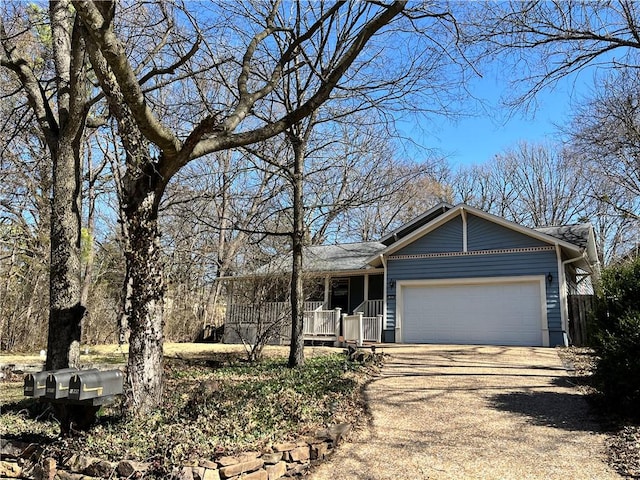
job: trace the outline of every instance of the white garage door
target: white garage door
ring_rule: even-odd
[[[461,284],[436,284],[403,286],[401,290],[402,300],[401,334],[403,343],[415,343],[489,344],[496,345],[515,345],[538,346],[543,345],[542,326],[541,286],[539,281],[524,282]]]

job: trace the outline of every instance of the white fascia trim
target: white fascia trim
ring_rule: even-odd
[[[461,213],[463,231],[462,234],[463,252],[467,252],[468,250],[468,236],[467,221],[467,217],[466,210],[462,208]]]
[[[408,280],[397,281],[396,286],[396,313],[395,317],[396,327],[396,343],[400,343],[404,342],[402,328],[403,298],[402,288],[406,287],[425,286],[445,286],[449,285],[453,286],[468,285],[484,285],[508,283],[538,283],[540,288],[541,338],[543,347],[548,347],[550,343],[547,310],[546,281],[546,275],[541,275],[510,276],[500,277],[479,277],[448,279]]]
[[[478,209],[464,204],[458,204],[453,208],[410,234],[391,245],[381,252],[382,255],[389,255],[402,248],[447,222],[458,215],[463,215],[467,212],[484,219],[527,236],[537,239],[551,245],[558,245],[577,254],[582,254],[582,249],[576,245],[563,241],[551,236],[517,224],[513,222]],[[380,253],[375,256],[367,259],[367,263],[378,260]]]
[[[599,277],[601,272],[601,267],[598,252],[593,225],[590,224],[589,233],[590,231],[587,246],[585,258],[586,263],[591,267],[592,273]]]

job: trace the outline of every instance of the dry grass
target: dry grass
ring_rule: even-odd
[[[0,355],[0,368],[3,372],[4,377],[0,380],[0,406],[19,401],[23,399],[23,369],[37,371],[44,369],[44,363],[37,352],[21,354],[4,353]],[[227,358],[242,359],[246,352],[242,345],[225,344],[183,343],[165,343],[164,348],[164,356],[168,359],[177,359],[189,361],[197,361],[208,360],[221,355]],[[128,345],[107,344],[87,347],[82,347],[81,366],[125,366],[128,359]],[[273,358],[284,357],[288,356],[288,347],[282,346],[266,346],[264,352],[264,358]],[[305,354],[306,358],[333,353],[340,350],[330,347],[305,347]]]
[[[201,343],[165,343],[164,348],[164,354],[166,358],[200,359],[213,354],[225,354],[232,353],[240,356],[244,355],[246,349],[241,345],[222,344],[216,343],[211,344]],[[96,364],[126,364],[128,353],[128,345],[106,344],[108,345],[82,346],[80,361],[81,365]],[[13,365],[19,366],[28,365],[43,365],[43,360],[37,351],[30,353],[0,353],[0,366]],[[280,346],[266,346],[264,352],[266,358],[280,357],[288,355],[288,347]],[[305,347],[305,355],[309,357],[334,351],[332,347]]]
[[[22,397],[22,381],[3,382],[0,401],[4,406],[0,415],[0,436],[26,439],[46,445],[47,455],[59,458],[72,452],[113,460],[124,458],[153,461],[156,478],[164,478],[173,466],[199,458],[212,458],[221,452],[231,454],[245,450],[258,450],[274,442],[294,439],[336,422],[357,421],[364,411],[360,388],[367,377],[367,368],[347,361],[340,349],[323,347],[305,347],[305,366],[292,369],[286,367],[288,347],[268,347],[265,352],[265,360],[257,365],[242,360],[245,355],[242,346],[211,344],[171,344],[166,346],[166,387],[161,408],[146,418],[133,418],[122,411],[118,404],[102,410],[97,423],[87,432],[75,432],[70,438],[61,438],[58,426],[46,404]],[[125,357],[115,346],[103,346],[90,350],[91,361],[123,362]]]

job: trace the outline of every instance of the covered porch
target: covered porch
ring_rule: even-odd
[[[380,270],[364,274],[360,271],[349,274],[342,272],[338,275],[327,273],[321,275],[315,274],[307,279],[305,289],[307,300],[304,305],[303,325],[305,342],[321,342],[334,343],[340,341],[361,343],[382,341],[384,310],[384,275]],[[230,295],[225,314],[225,343],[241,343],[267,339],[266,343],[284,345],[289,343],[291,338],[291,307],[288,301],[243,302],[241,297]]]

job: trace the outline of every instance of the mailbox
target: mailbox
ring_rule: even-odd
[[[77,368],[69,368],[53,371],[44,371],[31,374],[27,374],[24,378],[24,395],[36,398],[45,396],[46,386],[46,378],[50,373],[69,372],[76,372]]]
[[[48,373],[45,384],[45,397],[49,399],[59,399],[68,397],[69,389],[69,379],[79,371],[75,370],[66,370],[64,371],[53,371]],[[88,371],[97,371],[96,369]]]
[[[77,371],[69,377],[69,391],[68,396],[70,400],[89,400],[104,397],[110,397],[123,393],[123,381],[124,377],[123,373],[119,370],[100,371],[96,370]]]

